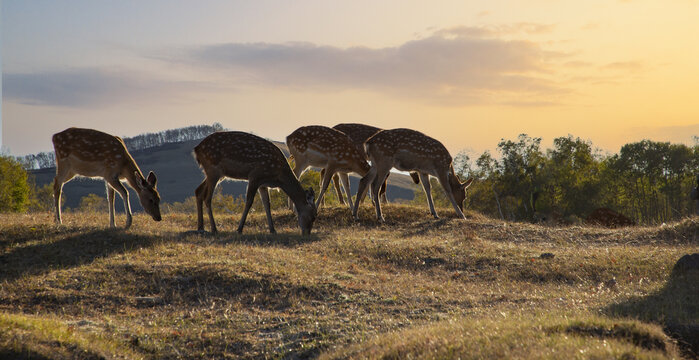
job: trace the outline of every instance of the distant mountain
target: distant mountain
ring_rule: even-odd
[[[182,202],[188,197],[193,196],[195,188],[203,181],[204,177],[192,154],[192,150],[202,140],[193,140],[183,142],[169,143],[147,149],[132,151],[132,155],[145,175],[151,170],[155,172],[158,178],[158,187],[162,201],[167,203]],[[91,193],[106,196],[105,183],[100,179],[76,178],[64,185],[63,192],[67,207],[74,208],[78,206],[81,198]],[[412,181],[409,176],[397,173],[391,173],[387,194],[390,201],[400,199],[409,200],[413,198],[416,186]],[[218,185],[222,188],[223,193],[236,196],[245,194],[247,181],[225,181]],[[37,169],[28,172],[35,177],[36,185],[41,186],[52,183],[55,175],[55,168]],[[131,209],[138,212],[142,209],[133,190],[129,186]],[[358,185],[358,177],[350,175],[351,189],[356,192]],[[286,145],[280,141],[275,143],[288,157],[288,151]],[[122,200],[117,196],[115,203],[116,208],[123,212]]]

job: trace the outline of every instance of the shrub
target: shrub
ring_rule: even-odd
[[[29,193],[30,191],[27,181],[27,173],[17,161],[9,157],[0,155],[0,212],[21,212],[25,211],[28,204]]]
[[[103,212],[108,211],[108,203],[105,195],[101,196],[95,194],[89,194],[83,197],[82,197],[80,202],[79,209],[83,211],[96,212]]]

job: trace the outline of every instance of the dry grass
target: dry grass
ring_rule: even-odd
[[[668,279],[674,262],[682,255],[699,251],[697,218],[668,226],[612,230],[588,227],[557,228],[497,221],[470,212],[466,221],[456,220],[448,209],[440,209],[443,219],[433,220],[425,207],[390,205],[384,211],[389,223],[380,225],[373,221],[373,210],[367,206],[360,210],[361,222],[353,221],[347,208],[322,208],[311,238],[300,237],[294,214],[285,210],[274,214],[278,235],[267,235],[265,214],[252,214],[242,236],[234,233],[238,219],[218,215],[221,233],[215,236],[194,234],[195,214],[169,214],[160,224],[138,215],[130,231],[106,229],[107,214],[66,213],[64,226],[54,226],[51,214],[27,215],[0,215],[0,323],[0,354],[29,354],[37,358],[303,358],[322,356],[329,358],[480,358],[485,357],[544,358],[673,358],[681,355],[661,328],[673,323],[699,325],[699,296],[694,279]]]

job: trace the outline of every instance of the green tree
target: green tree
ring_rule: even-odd
[[[691,199],[687,196],[690,192],[693,185],[694,173],[699,165],[699,145],[692,148],[682,144],[672,144],[665,142],[643,141],[624,145],[618,153],[604,160],[601,174],[603,181],[603,202],[642,223],[654,224],[680,218],[691,213],[692,209]]]
[[[27,173],[18,162],[11,157],[0,155],[0,212],[22,212],[26,210],[28,203],[30,189],[27,180]]]
[[[554,148],[547,151],[546,174],[545,197],[551,210],[559,211],[564,216],[576,215],[581,216],[588,214],[596,208],[600,200],[599,158],[593,152],[592,144],[579,138],[574,138],[571,135],[554,139]]]
[[[533,217],[532,198],[535,194],[541,192],[544,178],[542,172],[545,162],[544,154],[540,150],[541,138],[533,138],[525,134],[519,134],[517,142],[503,139],[497,146],[503,158],[496,163],[495,182],[495,190],[499,197],[503,213],[508,217],[514,220],[521,219],[529,219]]]
[[[50,183],[38,188],[35,184],[30,185],[31,190],[30,194],[30,198],[28,208],[29,212],[41,212],[54,211],[53,185],[54,184]],[[66,199],[65,195],[61,197],[62,205],[65,204]]]
[[[472,171],[471,175],[475,180],[467,191],[467,199],[468,207],[493,217],[497,217],[503,219],[504,217],[500,200],[496,187],[496,182],[498,178],[498,163],[487,150],[476,159],[476,168]]]

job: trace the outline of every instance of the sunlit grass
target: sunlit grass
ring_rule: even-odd
[[[631,358],[638,359],[671,358],[677,355],[675,346],[659,327],[640,323],[636,321],[616,321],[587,314],[552,314],[548,312],[485,311],[479,314],[467,317],[456,317],[426,325],[380,335],[366,342],[337,349],[327,353],[320,358],[327,359],[341,358],[384,359],[403,359],[407,358],[434,359],[456,358],[465,359],[506,358],[510,359]]]
[[[661,332],[667,318],[698,325],[696,289],[675,280],[668,282],[673,263],[684,254],[698,251],[696,218],[668,226],[612,230],[588,227],[553,228],[521,223],[506,223],[469,212],[465,221],[456,219],[450,209],[439,209],[443,219],[433,220],[425,206],[390,205],[385,208],[386,224],[375,223],[371,207],[363,207],[356,223],[346,207],[321,207],[312,237],[301,237],[295,215],[288,210],[273,213],[279,235],[268,235],[264,213],[252,212],[242,236],[235,232],[239,215],[217,214],[220,234],[196,234],[196,214],[171,213],[158,223],[143,215],[136,215],[131,230],[107,229],[107,213],[65,213],[63,226],[54,226],[52,214],[0,215],[0,311],[7,316],[45,320],[59,328],[74,329],[75,334],[105,342],[89,341],[96,349],[71,340],[75,348],[99,354],[110,349],[130,349],[122,355],[129,358],[242,358],[313,357],[326,353],[330,357],[473,357],[566,358],[613,357],[677,357],[676,348]],[[668,345],[651,349],[619,336],[619,326],[632,327]],[[47,338],[31,326],[22,337],[4,334],[3,349],[29,349],[31,338]],[[587,332],[574,332],[581,324],[593,329]],[[123,215],[117,217],[117,224],[123,224]]]

